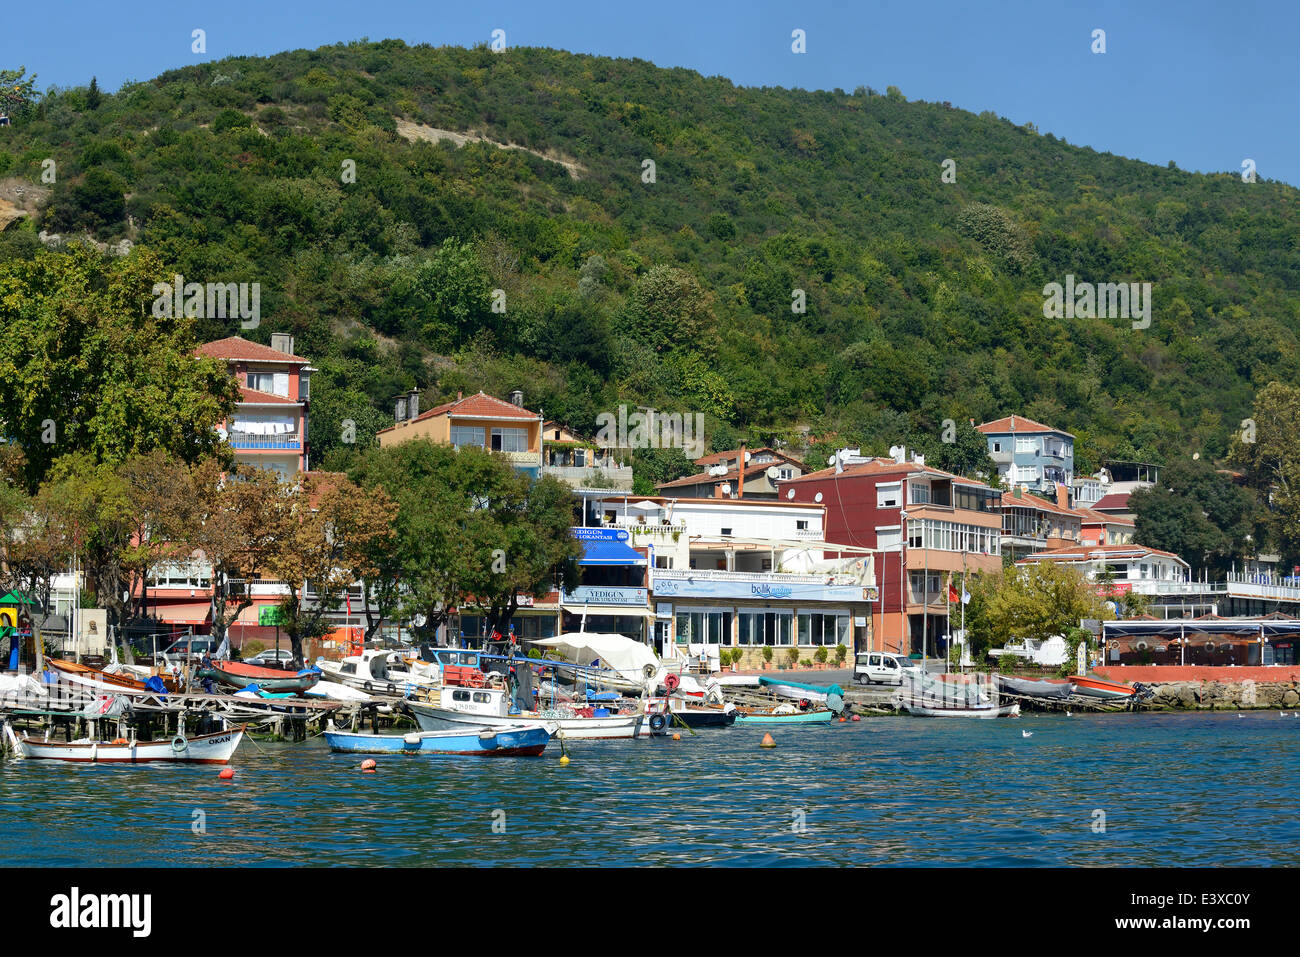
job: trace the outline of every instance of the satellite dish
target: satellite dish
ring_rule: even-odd
[[[730,483],[722,483],[721,490],[724,495],[729,495],[731,492],[731,487]]]
[[[833,455],[827,459],[827,465],[834,465],[836,461],[836,457],[837,456]]]
[[[753,456],[753,452],[746,451],[744,458],[745,463],[747,463],[751,460]]]
[[[795,490],[791,487],[787,492],[787,498],[791,500],[795,497]]]
[[[766,475],[769,480],[776,480],[780,474],[779,468],[775,466],[770,466],[766,471]]]
[[[823,496],[821,492],[817,492],[814,498],[814,501],[820,503],[822,500]]]

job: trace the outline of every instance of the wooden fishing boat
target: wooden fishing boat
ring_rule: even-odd
[[[227,764],[241,742],[244,732],[243,728],[190,737],[178,735],[170,740],[146,741],[119,739],[112,741],[82,740],[67,742],[59,742],[37,738],[20,738],[7,723],[5,731],[16,753],[24,758],[58,760],[81,763],[140,763],[153,762]]]
[[[664,732],[669,720],[662,714],[614,713],[602,708],[581,709],[567,708],[511,713],[509,694],[505,689],[488,687],[478,688],[444,688],[438,706],[413,701],[408,705],[422,731],[449,731],[486,728],[499,729],[540,722],[552,727],[556,736],[568,739],[617,739],[643,737]]]
[[[316,685],[322,677],[321,669],[309,668],[295,673],[238,662],[224,661],[213,661],[210,667],[199,669],[195,674],[200,678],[210,678],[232,687],[243,688],[252,684],[265,691],[302,693]]]
[[[778,709],[761,711],[738,711],[736,718],[737,724],[744,725],[775,724],[807,724],[830,723],[836,715],[828,709],[819,709],[803,711],[795,710],[783,712]]]
[[[1076,675],[1069,679],[1074,685],[1076,693],[1083,696],[1105,700],[1115,701],[1128,700],[1138,693],[1138,689],[1128,684],[1087,676]]]
[[[128,694],[150,694],[157,690],[147,686],[147,679],[138,679],[128,675],[111,673],[72,661],[55,658],[45,658],[45,664],[52,670],[78,684],[82,684],[102,690]],[[165,690],[177,692],[181,689],[174,678],[160,674],[159,678]]]
[[[1018,716],[1020,712],[1019,703],[1009,705],[981,704],[965,706],[959,705],[925,705],[903,697],[899,702],[899,710],[914,716],[941,718],[965,718],[986,719]]]
[[[995,675],[999,690],[1006,693],[1023,696],[1050,699],[1067,699],[1074,693],[1074,687],[1071,681],[1062,679],[1030,679],[1001,675]]]
[[[546,724],[536,723],[502,728],[484,728],[479,730],[469,727],[459,730],[411,733],[403,735],[381,735],[327,730],[324,736],[332,751],[355,753],[468,755],[490,757],[534,756],[541,755],[551,738],[551,730]]]

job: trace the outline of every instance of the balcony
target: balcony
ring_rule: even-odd
[[[296,433],[271,437],[246,435],[232,433],[229,439],[229,443],[235,450],[274,450],[297,451],[301,450],[301,435]]]
[[[623,490],[632,490],[633,469],[629,467],[597,466],[561,466],[547,465],[542,468],[542,474],[552,476],[576,488],[594,487],[594,480],[603,476],[603,480],[599,487]]]

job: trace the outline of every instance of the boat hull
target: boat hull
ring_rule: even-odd
[[[431,754],[497,757],[537,756],[542,754],[551,738],[551,731],[544,723],[496,729],[437,731],[406,735],[383,735],[327,731],[324,736],[331,750],[338,752],[386,754]]]
[[[1136,689],[1121,683],[1083,676],[1073,676],[1069,680],[1074,683],[1076,694],[1097,699],[1115,701],[1123,701],[1132,698],[1136,693]]]
[[[901,711],[914,716],[938,718],[990,719],[1016,716],[1021,712],[1018,704],[1000,706],[969,708],[933,708],[903,701],[899,706]]]
[[[824,686],[816,686],[761,676],[759,680],[762,686],[771,692],[782,697],[798,700],[806,699],[811,702],[826,703],[829,694],[833,692],[842,695],[842,690],[838,685]]]
[[[1055,699],[1066,699],[1070,697],[1074,690],[1070,681],[1056,682],[1041,680],[1015,678],[998,674],[997,679],[1000,691],[1012,694],[1038,698]]]
[[[266,691],[302,693],[315,686],[323,676],[318,669],[306,674],[293,673],[232,662],[219,664],[214,663],[212,667],[196,671],[197,676],[210,678],[232,687],[243,688],[253,684]]]
[[[737,715],[737,724],[744,725],[777,724],[806,724],[829,723],[834,719],[834,713],[828,710],[815,710],[817,711],[797,712],[786,714],[760,713],[741,713]]]
[[[641,714],[586,718],[578,717],[553,717],[532,713],[504,717],[488,716],[458,712],[451,709],[413,703],[410,707],[422,731],[456,731],[468,727],[507,728],[535,722],[540,722],[555,728],[554,736],[570,740],[593,739],[621,739],[651,736],[650,716]]]
[[[56,742],[30,738],[15,738],[17,748],[24,757],[41,760],[59,760],[77,763],[152,763],[157,762],[213,764],[227,764],[243,739],[243,728],[183,739],[183,746],[178,750],[176,745],[177,739],[166,741],[134,742],[126,744],[115,744],[108,742]]]
[[[671,711],[672,723],[679,721],[683,722],[687,727],[693,729],[723,727],[729,727],[736,722],[737,716],[735,712],[727,712],[717,709],[676,709]]]

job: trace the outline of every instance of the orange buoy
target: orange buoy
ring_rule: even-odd
[[[128,739],[120,737],[115,739],[111,742],[114,745],[125,745],[129,744]]]
[[[365,759],[361,764],[361,770],[364,772],[373,772],[376,768],[377,764],[374,759]]]
[[[673,741],[677,741],[681,740],[681,738],[680,733],[674,733],[672,737]]]
[[[838,719],[839,723],[844,723],[848,720],[846,717],[842,716]]]
[[[232,768],[226,767],[219,772],[219,778],[225,780],[233,779],[235,773]]]
[[[770,733],[765,733],[763,738],[760,743],[760,747],[767,748],[773,748],[776,746],[775,742]]]

